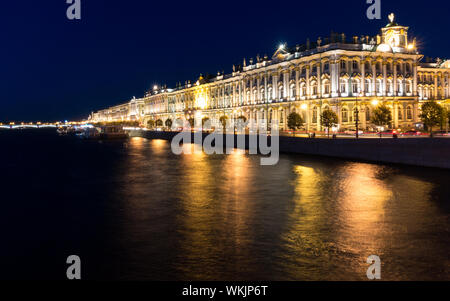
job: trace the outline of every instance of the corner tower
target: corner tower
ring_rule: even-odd
[[[381,29],[382,35],[382,43],[388,45],[396,52],[402,52],[397,50],[406,49],[410,49],[413,47],[408,42],[408,31],[409,27],[399,25],[395,21],[395,16],[392,12],[389,16],[390,23],[385,27]]]

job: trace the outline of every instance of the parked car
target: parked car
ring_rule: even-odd
[[[419,131],[413,129],[402,133],[401,135],[404,136],[419,136],[423,135],[423,133]]]
[[[398,132],[400,131],[394,130],[385,130],[387,131],[378,132],[378,135],[382,134],[380,135],[384,136],[392,136],[401,134]]]
[[[433,136],[438,137],[443,137],[450,136],[450,134],[446,131],[433,131]]]
[[[345,129],[344,134],[349,135],[356,135],[356,130],[354,129],[348,129],[350,130],[346,130]],[[358,134],[361,135],[363,134],[363,131],[362,130],[358,130]]]

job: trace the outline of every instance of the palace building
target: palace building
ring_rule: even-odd
[[[416,40],[408,37],[408,27],[396,24],[392,13],[389,24],[376,36],[356,36],[349,39],[343,34],[332,33],[330,37],[311,42],[291,48],[281,45],[270,59],[266,56],[242,61],[242,66],[234,66],[231,74],[218,73],[215,77],[201,77],[195,82],[186,81],[184,85],[178,84],[174,89],[156,86],[142,98],[134,98],[126,103],[93,113],[90,117],[91,122],[123,121],[134,120],[146,125],[149,120],[187,120],[191,118],[208,117],[213,125],[219,127],[219,118],[225,115],[231,120],[244,116],[257,122],[278,120],[280,129],[287,129],[287,118],[291,112],[297,112],[303,116],[308,131],[322,130],[320,115],[322,111],[328,108],[336,112],[339,118],[339,129],[355,129],[355,112],[359,113],[359,124],[362,129],[374,129],[371,119],[373,109],[383,102],[391,109],[394,128],[410,129],[420,122],[419,118],[421,103],[428,100],[435,100],[450,109],[450,61],[440,60],[433,62],[422,62],[423,57],[416,48]]]

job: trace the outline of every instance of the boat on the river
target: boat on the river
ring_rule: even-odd
[[[57,132],[59,135],[63,135],[74,134],[76,129],[71,126],[61,126],[57,128]]]
[[[76,135],[79,137],[85,139],[108,140],[115,140],[126,139],[130,136],[123,130],[123,127],[119,126],[97,126],[95,127],[89,127],[85,128]]]

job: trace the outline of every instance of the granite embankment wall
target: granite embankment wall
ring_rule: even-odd
[[[353,160],[358,160],[385,163],[390,163],[450,169],[450,138],[424,138],[372,139],[319,139],[299,138],[284,136],[279,136],[279,148],[281,153],[293,153],[334,157]],[[178,133],[174,132],[138,131],[131,131],[130,136],[144,137],[150,139],[158,139],[171,140]],[[246,144],[247,149],[249,138],[247,134],[245,138]],[[234,135],[235,145],[238,138]],[[208,134],[203,133],[203,138]]]

